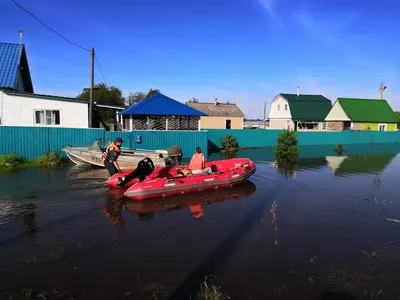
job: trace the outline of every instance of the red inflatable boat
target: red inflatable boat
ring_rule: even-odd
[[[161,197],[211,190],[230,187],[241,183],[255,173],[256,169],[256,165],[250,159],[244,158],[232,159],[215,161],[206,163],[206,167],[211,168],[212,173],[206,174],[191,175],[181,176],[178,171],[187,169],[187,166],[159,167],[142,182],[138,182],[136,179],[129,183],[131,185],[124,195],[135,200],[144,200]],[[116,174],[108,180],[108,185],[117,187],[118,179],[123,174]]]

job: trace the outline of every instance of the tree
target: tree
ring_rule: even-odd
[[[146,99],[146,94],[145,94],[142,92],[138,92],[134,93],[129,93],[127,100],[127,105],[130,106],[134,105]]]
[[[197,98],[193,97],[189,100],[189,103],[198,103],[199,101]]]
[[[158,93],[160,93],[160,90],[158,89],[151,89],[146,93],[143,92],[129,93],[127,100],[127,105],[130,106],[134,105],[144,100],[153,96]]]
[[[149,97],[153,96],[158,93],[160,93],[160,90],[158,89],[150,89],[147,94],[145,99],[149,98]]]
[[[120,88],[113,86],[108,87],[103,82],[98,84],[94,85],[93,96],[93,101],[99,104],[117,106],[121,106],[123,107],[125,103],[125,99],[122,95],[122,91]],[[99,108],[98,110],[101,118],[104,122],[111,122],[114,120],[114,116],[115,112],[109,109],[103,109]],[[83,89],[82,93],[76,97],[78,98],[90,100],[90,89]]]

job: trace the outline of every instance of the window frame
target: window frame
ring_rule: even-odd
[[[36,126],[58,127],[61,127],[63,123],[62,120],[62,109],[33,109],[33,125]],[[37,123],[37,115],[36,117],[37,112],[43,112],[43,119],[42,121],[42,116],[40,116],[40,123]],[[59,124],[56,124],[56,115],[52,113],[56,111],[58,111],[59,117]],[[47,124],[47,118],[51,118],[51,124]],[[47,117],[47,112],[50,112],[50,117]],[[53,117],[54,119],[54,124],[53,121]]]
[[[385,123],[379,123],[378,126],[378,131],[387,131],[387,124]],[[382,126],[384,126],[384,130],[380,130],[381,125]]]

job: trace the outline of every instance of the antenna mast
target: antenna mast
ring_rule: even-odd
[[[23,34],[26,30],[21,29],[21,30],[18,31],[20,35],[20,45],[22,45],[22,42]]]

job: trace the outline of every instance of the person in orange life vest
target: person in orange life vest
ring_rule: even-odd
[[[118,137],[117,137],[113,143],[111,143],[104,153],[103,155],[104,165],[107,169],[109,172],[111,177],[112,176],[118,172],[122,173],[122,171],[119,166],[117,160],[118,158],[121,154],[121,147],[123,142],[122,138]]]
[[[204,216],[204,213],[205,205],[201,204],[198,204],[194,205],[190,205],[189,208],[192,213],[194,218],[198,219]]]
[[[205,163],[207,160],[204,156],[200,147],[196,147],[196,152],[192,157],[188,167],[192,174],[210,173],[212,172],[211,168],[207,168],[205,167]]]

